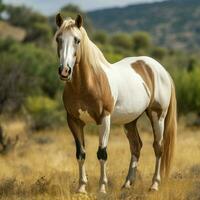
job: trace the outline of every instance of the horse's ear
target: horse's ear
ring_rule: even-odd
[[[78,14],[75,20],[75,23],[78,28],[80,28],[82,26],[83,20],[81,16],[81,15]]]
[[[59,12],[56,16],[56,23],[59,28],[62,24],[63,22],[63,19],[60,13]]]

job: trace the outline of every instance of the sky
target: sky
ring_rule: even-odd
[[[157,1],[163,1],[161,0],[114,0],[3,0],[3,2],[7,4],[18,5],[25,5],[46,15],[50,15],[56,13],[61,7],[70,3],[76,4],[77,5],[82,9],[85,11],[89,11],[98,9],[102,8],[106,8],[120,6],[120,7],[132,4],[145,3],[149,3]]]

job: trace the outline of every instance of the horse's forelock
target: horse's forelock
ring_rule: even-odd
[[[54,36],[54,38],[55,40],[58,35],[63,33],[64,31],[72,29],[76,27],[75,22],[73,19],[69,18],[68,18],[64,20],[62,24],[56,32]]]

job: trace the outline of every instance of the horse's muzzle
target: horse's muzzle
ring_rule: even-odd
[[[60,76],[60,79],[64,81],[69,80],[71,73],[71,68],[69,67],[63,67],[62,65],[58,68],[58,72]]]

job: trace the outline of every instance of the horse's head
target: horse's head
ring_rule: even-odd
[[[58,31],[56,32],[55,37],[57,44],[57,50],[58,56],[60,60],[60,65],[58,70],[60,77],[61,80],[67,81],[71,81],[74,67],[78,61],[77,60],[77,52],[79,48],[81,40],[81,34],[82,18],[79,14],[76,18],[75,21],[71,19],[69,19],[63,20],[63,19],[60,14],[57,14],[56,19],[56,23],[58,27]]]

